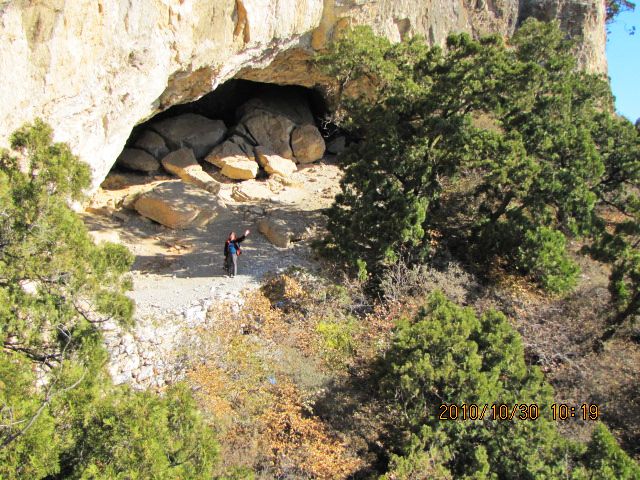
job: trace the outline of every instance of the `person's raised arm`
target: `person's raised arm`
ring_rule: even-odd
[[[248,236],[250,234],[250,230],[247,229],[244,234],[244,235],[236,239],[236,242],[239,243],[245,240],[246,236]]]

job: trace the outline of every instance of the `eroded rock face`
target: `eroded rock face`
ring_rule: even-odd
[[[40,116],[55,128],[55,140],[69,143],[75,153],[92,166],[95,187],[102,181],[122,150],[133,126],[172,105],[195,100],[233,77],[284,84],[297,84],[310,87],[325,85],[328,80],[318,73],[309,61],[315,51],[323,49],[337,31],[351,24],[366,24],[395,41],[412,34],[422,34],[432,43],[442,43],[450,31],[512,34],[518,22],[530,14],[560,19],[570,33],[584,37],[579,57],[588,69],[606,72],[604,32],[604,3],[600,0],[379,0],[280,0],[276,2],[252,0],[143,0],[124,2],[114,0],[78,1],[51,0],[46,2],[0,2],[0,104],[4,108],[0,120],[0,146],[5,146],[11,133],[23,123]],[[196,151],[198,157],[207,153]]]

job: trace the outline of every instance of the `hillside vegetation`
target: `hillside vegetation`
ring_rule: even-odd
[[[558,294],[570,292],[578,282],[580,268],[568,253],[568,240],[582,241],[585,252],[611,265],[612,314],[607,338],[615,327],[638,314],[640,307],[640,251],[638,245],[640,210],[640,136],[630,121],[615,115],[610,90],[605,79],[577,70],[571,44],[557,26],[529,19],[506,45],[501,37],[492,36],[476,41],[466,34],[449,36],[446,51],[417,39],[394,45],[365,28],[357,29],[337,43],[334,51],[320,60],[341,85],[366,84],[366,95],[345,98],[339,120],[355,141],[342,159],[346,174],[334,205],[328,212],[330,237],[324,246],[375,284],[383,270],[399,261],[414,265],[428,260],[436,250],[439,237],[443,246],[484,272],[498,263],[508,271],[526,276],[548,292]]]

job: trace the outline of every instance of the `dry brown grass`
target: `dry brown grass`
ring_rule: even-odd
[[[200,405],[216,428],[221,446],[221,456],[224,460],[219,473],[223,474],[236,467],[245,467],[257,472],[261,478],[304,478],[333,479],[347,478],[363,465],[348,434],[342,433],[340,424],[328,422],[313,412],[316,399],[327,394],[327,386],[346,375],[346,371],[330,367],[325,361],[325,346],[315,326],[329,315],[346,317],[348,313],[338,310],[329,313],[327,306],[333,302],[331,296],[338,293],[323,290],[327,287],[310,276],[280,275],[269,280],[263,289],[243,294],[244,303],[239,310],[228,304],[218,304],[210,310],[207,325],[197,333],[202,340],[198,352],[191,352],[196,361],[187,375]],[[386,325],[372,331],[389,330],[390,326]]]

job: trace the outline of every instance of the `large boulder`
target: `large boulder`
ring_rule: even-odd
[[[144,150],[155,158],[159,160],[169,153],[169,151],[163,138],[157,133],[151,130],[146,130],[141,136],[137,138],[133,146],[136,148]]]
[[[272,151],[276,154],[284,158],[293,159],[293,152],[290,145],[291,133],[295,127],[295,124],[285,116],[273,114],[265,111],[258,110],[252,113],[248,116],[243,117],[242,122],[256,143]]]
[[[311,163],[322,158],[325,151],[325,142],[316,126],[312,125],[304,125],[294,129],[291,135],[291,146],[294,154],[297,161],[302,164]]]
[[[292,232],[288,227],[286,221],[281,219],[265,218],[258,221],[258,230],[274,245],[281,248],[288,248],[291,242]]]
[[[161,162],[164,168],[171,173],[175,174],[185,182],[206,190],[216,195],[220,189],[220,184],[204,171],[196,159],[191,149],[185,147],[170,153],[163,158]]]
[[[190,147],[197,158],[202,158],[215,146],[222,141],[226,133],[226,125],[220,120],[212,120],[200,115],[188,113],[160,121],[152,124],[152,128],[164,138],[168,145],[172,150],[184,147]]]
[[[220,205],[208,192],[180,181],[169,181],[159,185],[139,197],[135,202],[134,207],[138,213],[161,224],[173,229],[182,229],[192,227],[203,227],[215,217]]]
[[[243,118],[251,116],[257,111],[262,111],[271,113],[275,115],[286,117],[297,125],[314,124],[314,118],[308,100],[307,95],[302,92],[273,85],[270,89],[263,92],[258,96],[251,99],[239,107],[236,111],[236,118],[240,120]]]
[[[152,156],[143,150],[131,148],[125,148],[115,162],[117,165],[125,168],[131,170],[149,173],[159,170],[161,164]]]
[[[268,216],[258,221],[258,229],[273,245],[283,248],[289,247],[291,243],[309,238],[310,227],[312,223],[308,218],[302,217],[298,213],[281,210],[274,210],[269,213]]]
[[[206,156],[205,160],[221,169],[221,173],[231,179],[244,180],[255,178],[258,172],[259,167],[252,152],[253,147],[246,142],[242,137],[235,136],[216,147]]]
[[[296,164],[291,160],[282,157],[260,146],[255,148],[255,152],[258,162],[268,174],[276,174],[285,177],[289,176],[297,170]]]

